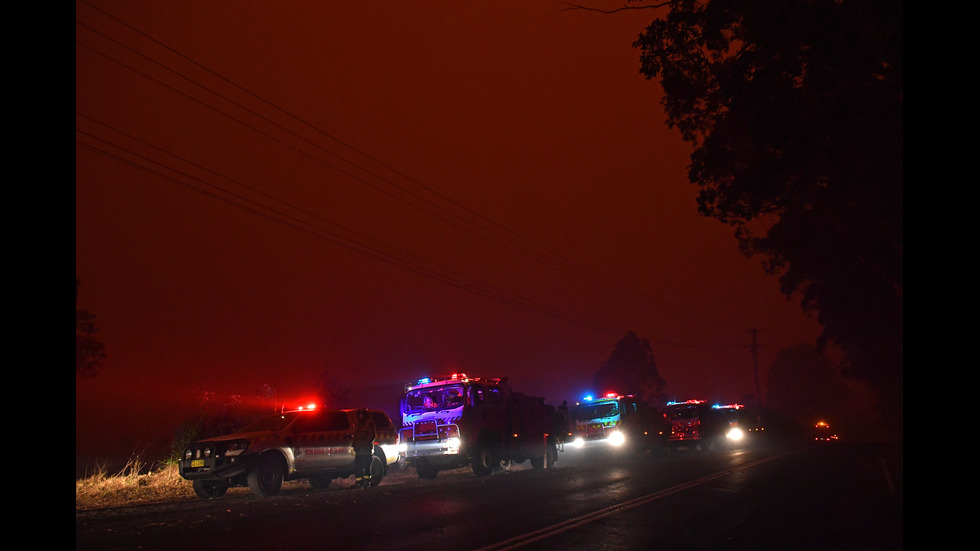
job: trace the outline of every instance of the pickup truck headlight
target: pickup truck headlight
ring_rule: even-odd
[[[247,449],[248,445],[248,441],[243,439],[241,440],[236,440],[230,441],[225,444],[225,456],[236,456],[241,454]]]

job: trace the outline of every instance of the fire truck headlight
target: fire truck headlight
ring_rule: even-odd
[[[744,435],[743,431],[738,428],[732,428],[726,435],[727,439],[734,441],[739,441],[743,439]]]
[[[452,438],[447,439],[447,446],[451,448],[459,448],[461,443],[461,442],[460,438],[456,437],[452,437]]]
[[[193,455],[193,451],[191,448],[187,448],[184,452],[184,460],[188,460],[192,459]]]
[[[583,438],[579,437],[577,437],[569,444],[572,446],[576,448],[581,448],[584,446],[585,442]]]
[[[622,432],[617,431],[610,434],[608,438],[609,444],[613,446],[619,446],[623,445],[625,441],[625,437]]]

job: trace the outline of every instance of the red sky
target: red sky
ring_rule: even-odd
[[[565,9],[562,2],[278,3],[76,1],[76,275],[82,283],[78,307],[94,313],[109,360],[95,379],[76,381],[76,454],[167,439],[202,389],[245,394],[266,383],[284,395],[301,394],[317,374],[329,369],[355,391],[461,370],[473,375],[509,376],[514,388],[558,402],[576,399],[628,329],[649,340],[669,395],[733,400],[754,391],[751,329],[758,329],[761,376],[780,348],[813,341],[818,329],[755,260],[740,256],[730,227],[696,215],[696,189],[685,178],[690,147],[664,125],[660,86],[641,77],[633,41],[655,15],[649,10],[606,15]]]

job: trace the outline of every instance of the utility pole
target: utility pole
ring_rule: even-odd
[[[760,394],[758,364],[758,350],[761,345],[758,344],[758,336],[759,330],[755,328],[750,330],[752,337],[752,343],[749,348],[753,358],[753,364],[755,388],[755,408],[757,416],[757,421],[761,424],[760,404],[761,406]]]

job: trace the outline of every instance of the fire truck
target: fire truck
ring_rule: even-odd
[[[470,465],[475,475],[482,476],[529,460],[534,469],[545,469],[557,460],[557,454],[568,433],[567,407],[544,404],[544,398],[528,396],[511,390],[506,379],[469,377],[465,374],[458,373],[442,379],[425,378],[407,387],[401,405],[402,422],[400,456],[415,469],[420,479],[434,479],[439,471]]]
[[[581,447],[590,442],[603,443],[615,447],[623,447],[637,452],[660,449],[665,431],[654,412],[647,408],[632,395],[623,395],[613,392],[598,398],[587,396],[577,404],[574,413],[575,424],[573,446]]]
[[[668,402],[663,416],[670,426],[667,441],[671,448],[687,447],[701,450],[730,448],[742,443],[747,429],[743,425],[744,406],[740,404],[717,405],[709,406],[706,400],[689,400],[681,402]]]
[[[708,445],[717,449],[728,449],[737,448],[745,444],[747,436],[751,429],[747,424],[745,405],[734,403],[722,405],[718,404],[711,406],[711,418]]]
[[[667,440],[672,449],[686,446],[698,449],[702,449],[702,441],[708,421],[708,407],[705,400],[693,400],[668,402],[663,415],[670,427],[670,432]]]

